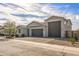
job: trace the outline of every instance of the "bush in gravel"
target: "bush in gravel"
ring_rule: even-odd
[[[17,33],[15,36],[18,37],[19,37]]]
[[[20,36],[25,37],[25,35],[23,34]]]
[[[72,37],[70,38],[69,39],[69,40],[74,47],[75,42],[76,44],[76,39]]]

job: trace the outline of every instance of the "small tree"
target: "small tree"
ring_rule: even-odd
[[[7,21],[4,25],[4,34],[10,38],[14,36],[15,36],[16,32],[16,27],[15,22]]]

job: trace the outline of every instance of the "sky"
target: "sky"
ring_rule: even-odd
[[[72,29],[74,30],[79,29],[79,4],[77,3],[0,3],[0,17],[1,15],[0,20],[0,24],[6,23],[4,22],[8,19],[12,21],[14,21],[18,24],[16,25],[25,25],[29,23],[34,20],[42,22],[44,22],[44,20],[51,16],[55,15],[58,16],[62,16],[68,19],[71,19],[72,23]]]

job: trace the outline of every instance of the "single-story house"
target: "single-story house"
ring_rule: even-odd
[[[16,34],[21,37],[22,36],[27,36],[27,30],[26,26],[22,25],[18,25],[20,26],[17,26],[17,32],[16,30],[17,33]]]
[[[57,16],[52,16],[48,18],[43,22],[35,21],[33,21],[29,24],[27,25],[25,31],[27,32],[23,32],[27,35],[25,36],[38,37],[65,37],[66,30],[67,31],[71,31],[72,27],[72,24],[70,19],[67,19],[63,17]]]

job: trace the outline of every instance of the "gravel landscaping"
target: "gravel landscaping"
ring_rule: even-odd
[[[16,39],[23,40],[30,41],[43,43],[54,44],[66,46],[73,47],[69,41],[67,40],[69,39],[64,38],[60,39],[62,38],[45,38],[33,37],[26,37],[24,38],[18,38]],[[79,42],[76,42],[75,46],[73,46],[79,48]]]

